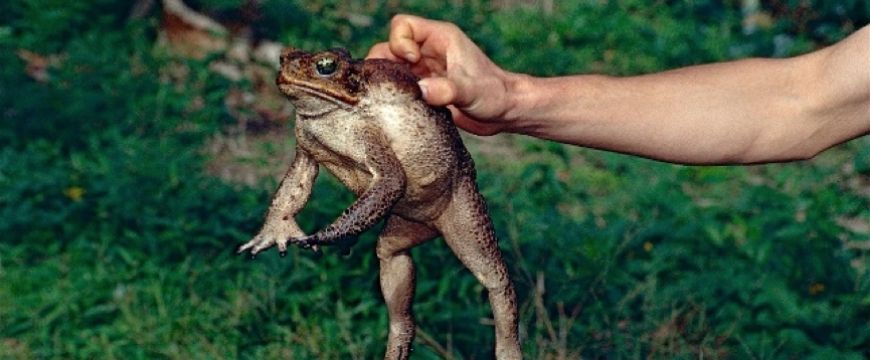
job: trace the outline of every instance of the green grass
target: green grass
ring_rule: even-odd
[[[258,230],[277,176],[287,166],[278,161],[293,145],[289,135],[238,134],[238,121],[223,103],[228,92],[253,88],[211,75],[207,60],[178,60],[155,47],[158,14],[128,21],[129,2],[4,1],[0,6],[0,265],[0,359],[72,359],[377,358],[382,354],[387,328],[386,310],[378,290],[374,230],[364,235],[349,258],[328,250],[322,258],[294,248],[286,259],[271,251],[251,261],[232,252]],[[528,358],[613,358],[858,359],[870,357],[870,286],[867,225],[870,220],[870,138],[859,139],[806,162],[745,167],[683,167],[514,136],[467,140],[518,291],[524,351]],[[817,2],[804,14],[795,6],[769,10],[771,25],[749,34],[742,32],[740,9],[733,2],[701,1],[669,4],[638,1],[561,3],[551,16],[534,7],[496,9],[487,1],[468,1],[453,9],[424,2],[267,2],[257,30],[281,41],[311,49],[346,45],[358,55],[384,36],[390,14],[408,11],[457,22],[501,64],[510,69],[543,75],[591,72],[630,74],[739,57],[795,54],[835,41],[870,18],[869,6],[861,2],[842,2],[845,12]],[[415,308],[420,328],[413,358],[490,358],[493,339],[485,292],[439,239],[412,251],[419,270]],[[352,201],[352,195],[324,171],[299,222],[309,231],[325,226]],[[38,82],[27,76],[19,49],[60,56],[48,70],[51,82]],[[248,153],[216,156],[209,150],[217,138],[245,138]],[[235,182],[207,170],[226,165],[258,176],[253,183]],[[231,14],[241,1],[199,1],[200,6]],[[371,26],[350,22],[348,13],[370,16]]]

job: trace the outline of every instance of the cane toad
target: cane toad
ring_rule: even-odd
[[[405,65],[381,59],[355,60],[343,49],[310,53],[290,48],[282,53],[277,85],[296,108],[295,134],[297,139],[296,157],[274,196],[263,226],[258,235],[238,249],[253,255],[275,245],[283,255],[289,243],[314,248],[327,245],[349,245],[355,237],[383,219],[387,221],[377,242],[376,253],[380,263],[380,284],[388,309],[390,325],[385,359],[408,359],[415,328],[411,307],[414,295],[415,269],[408,249],[441,235],[461,261],[487,289],[495,320],[496,357],[500,359],[520,358],[515,293],[499,250],[484,200],[478,191],[473,161],[465,148],[446,108],[429,107],[422,99],[416,76]],[[331,224],[311,235],[305,235],[293,218],[308,200],[318,168],[321,164],[359,197]]]

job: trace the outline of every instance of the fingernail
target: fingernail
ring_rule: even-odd
[[[422,81],[418,81],[418,85],[420,88],[422,95],[423,99],[427,98],[428,94],[428,85],[423,81],[425,80],[420,80]]]
[[[412,63],[414,63],[417,61],[417,57],[415,53],[411,52],[406,52],[404,57],[405,57],[406,60]]]

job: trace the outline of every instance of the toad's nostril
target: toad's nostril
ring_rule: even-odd
[[[283,71],[279,71],[279,72],[276,78],[276,85],[280,86],[281,85],[285,84],[289,84],[290,82],[288,78]]]

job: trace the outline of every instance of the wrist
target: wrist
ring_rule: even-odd
[[[502,118],[504,126],[503,131],[505,132],[523,134],[530,134],[535,132],[535,126],[532,120],[535,119],[531,115],[540,102],[540,96],[537,84],[539,79],[529,75],[518,73],[512,73],[508,72],[505,74],[506,102],[506,110]]]

